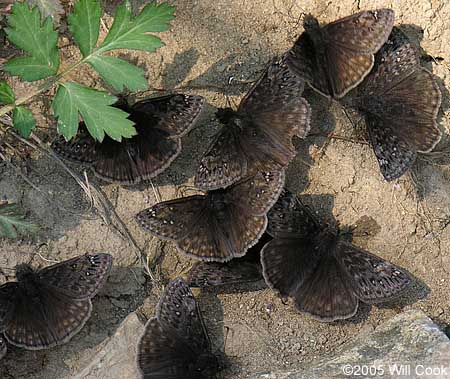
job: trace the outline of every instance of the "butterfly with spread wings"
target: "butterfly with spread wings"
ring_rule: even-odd
[[[137,363],[139,372],[142,379],[212,379],[219,369],[219,362],[217,357],[213,354],[210,340],[196,301],[188,286],[183,279],[179,278],[169,283],[157,307],[156,317],[149,320],[139,341],[137,351]]]
[[[376,56],[374,69],[361,85],[349,94],[348,98],[343,99],[344,104],[354,107],[363,114],[366,122],[369,138],[379,165],[383,177],[389,181],[399,178],[410,169],[416,158],[418,152],[426,153],[431,151],[441,139],[441,134],[436,121],[441,102],[441,93],[431,73],[421,66],[418,51],[405,34],[398,28],[394,28],[387,42]]]
[[[321,322],[328,322],[351,317],[357,312],[359,301],[366,303],[376,303],[385,301],[398,295],[410,284],[411,278],[405,271],[381,258],[359,248],[343,239],[318,222],[313,215],[300,201],[295,195],[286,191],[281,195],[279,200],[269,213],[269,225],[267,231],[275,238],[262,249],[261,258],[264,277],[268,285],[282,296],[293,298],[296,309]]]
[[[282,58],[271,63],[263,74],[250,90],[241,102],[236,112],[229,108],[219,110],[216,115],[224,125],[219,131],[201,160],[194,182],[197,187],[203,190],[213,190],[227,187],[256,171],[264,170],[269,166],[277,166],[280,170],[285,168],[296,155],[296,150],[292,143],[293,136],[304,138],[310,130],[310,108],[308,102],[301,97],[303,90],[303,80],[298,77],[290,71]]]
[[[304,31],[299,37],[292,48],[288,52],[286,61],[290,69],[300,77],[307,81],[312,88],[324,96],[338,99],[343,97],[348,92],[359,84],[371,70],[374,64],[374,55],[386,41],[392,29],[394,22],[394,11],[390,9],[380,9],[371,11],[363,11],[335,21],[320,27],[318,20],[311,15],[307,15],[304,20]]]
[[[130,107],[122,102],[115,106],[131,114],[128,118],[134,122],[137,134],[131,138],[124,138],[120,143],[106,136],[102,142],[95,141],[89,134],[83,122],[80,126],[79,135],[70,141],[65,141],[61,135],[52,144],[52,149],[59,155],[68,160],[90,166],[96,176],[105,181],[128,185],[135,184],[156,176],[169,167],[169,166],[181,152],[181,137],[190,131],[195,124],[203,108],[205,101],[203,97],[181,94],[177,94],[141,100]]]
[[[267,212],[276,201],[284,186],[284,171],[273,170],[254,174],[225,189],[210,191],[203,195],[197,195],[161,202],[137,214],[136,219],[139,225],[148,232],[160,238],[174,241],[179,251],[193,258],[206,261],[224,262],[236,257],[241,257],[260,239],[267,226]]]
[[[0,287],[0,331],[10,344],[30,350],[46,349],[65,343],[81,330],[91,315],[92,307],[91,300],[105,283],[111,269],[112,257],[108,254],[87,254],[38,270],[26,264],[16,266],[16,274],[17,282],[8,282]]]

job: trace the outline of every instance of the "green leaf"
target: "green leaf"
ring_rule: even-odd
[[[91,54],[96,45],[98,39],[100,26],[101,9],[97,1],[98,0],[80,0],[74,4],[74,13],[68,16],[69,28],[84,58],[90,54]]]
[[[128,2],[125,2],[117,7],[113,24],[108,34],[98,50],[101,52],[116,49],[134,49],[152,52],[163,45],[162,41],[156,36],[144,34],[150,32],[161,32],[167,30],[169,26],[169,22],[174,18],[175,7],[163,3],[158,5],[152,2],[146,5],[138,16],[132,21],[131,8]]]
[[[55,24],[59,24],[60,18],[63,13],[64,15],[64,9],[59,0],[26,0],[30,6],[38,6],[42,17],[43,18],[50,16],[52,17]]]
[[[15,96],[13,91],[6,81],[1,80],[0,83],[0,104],[14,104],[15,100]]]
[[[8,203],[0,205],[0,237],[15,238],[21,235],[34,234],[37,232],[38,228],[36,224],[31,221],[26,219],[22,211],[18,208],[17,204],[11,203],[9,204]]]
[[[33,116],[30,110],[22,106],[16,106],[13,111],[13,125],[15,129],[17,129],[24,138],[28,138],[34,129],[36,125],[36,121]]]
[[[4,67],[10,74],[19,76],[24,80],[29,81],[33,81],[45,78],[56,74],[60,63],[59,55],[57,46],[58,36],[53,27],[51,17],[48,17],[42,24],[38,7],[31,8],[24,2],[16,2],[13,6],[11,15],[8,18],[8,27],[6,31],[9,40],[15,45],[26,52],[28,55],[24,57],[14,58],[6,63]]]
[[[128,114],[117,108],[109,106],[116,102],[117,98],[106,93],[89,88],[73,82],[69,82],[60,84],[53,103],[53,107],[55,114],[58,118],[58,128],[67,140],[75,136],[78,129],[78,112],[82,117],[88,130],[92,137],[101,142],[106,134],[113,139],[120,142],[122,137],[129,138],[136,134],[136,130],[133,126],[133,122],[127,119]]]
[[[88,59],[88,63],[100,74],[104,81],[113,87],[116,91],[123,92],[127,88],[131,91],[147,90],[148,84],[144,74],[144,70],[121,59],[115,57],[94,55]]]

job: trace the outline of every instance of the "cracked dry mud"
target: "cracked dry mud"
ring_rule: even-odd
[[[324,220],[334,217],[341,226],[357,224],[363,218],[362,232],[354,239],[355,243],[408,270],[416,279],[410,290],[396,303],[370,307],[362,305],[356,316],[345,322],[322,324],[297,313],[291,306],[285,305],[269,289],[256,285],[229,288],[226,293],[203,292],[199,300],[215,349],[224,349],[224,330],[229,330],[225,346],[231,365],[219,375],[224,378],[242,378],[257,371],[298,367],[330,353],[359,333],[368,331],[405,309],[420,309],[444,330],[450,323],[450,227],[450,168],[448,128],[450,124],[449,109],[450,71],[450,3],[442,0],[343,1],[251,0],[185,0],[169,2],[177,5],[177,15],[170,30],[161,36],[167,45],[155,54],[131,53],[137,62],[147,68],[150,86],[169,90],[176,87],[191,86],[183,91],[203,95],[209,104],[196,129],[183,139],[183,152],[168,170],[153,181],[164,201],[179,196],[192,185],[195,169],[210,138],[219,125],[214,116],[215,107],[225,106],[228,101],[236,105],[251,85],[238,83],[255,79],[271,57],[289,48],[302,28],[300,18],[303,12],[311,12],[322,22],[328,22],[361,10],[386,6],[395,9],[396,21],[413,41],[422,47],[422,64],[434,73],[443,95],[439,124],[445,134],[435,153],[419,157],[412,171],[397,181],[388,183],[383,180],[371,148],[365,143],[363,122],[355,129],[339,107],[312,93],[306,93],[313,108],[312,136],[297,143],[299,154],[287,171],[287,187],[294,192],[308,194],[307,201]],[[14,156],[13,161],[39,190],[30,187],[16,171],[4,164],[0,164],[0,197],[19,202],[43,227],[36,239],[13,242],[0,240],[0,267],[12,267],[19,262],[30,261],[37,265],[49,265],[48,260],[61,260],[88,252],[110,252],[115,258],[115,266],[108,283],[95,299],[93,315],[83,330],[67,344],[54,349],[34,352],[10,347],[0,366],[0,378],[31,378],[42,379],[71,377],[88,365],[97,346],[114,333],[122,320],[135,310],[142,319],[152,316],[161,288],[151,284],[136,262],[135,254],[130,244],[93,212],[80,187],[53,161],[33,151],[29,160]],[[157,200],[151,187],[142,185],[137,188],[103,185],[102,189],[140,247],[152,258],[159,257],[163,283],[189,267],[189,260],[177,254],[172,244],[159,241],[140,230],[134,221],[134,215]],[[54,121],[44,116],[51,100],[43,95],[33,109],[40,126],[47,126]],[[90,71],[79,71],[72,77],[85,84],[99,86],[101,81]],[[71,47],[64,49],[65,63],[70,62],[77,50]],[[12,82],[19,95],[27,91],[28,86]],[[340,137],[327,142],[323,135],[333,130]],[[52,140],[47,129],[43,129],[37,134],[46,141]],[[111,17],[105,14],[105,26],[111,25]],[[114,9],[110,2],[105,2],[108,11]]]

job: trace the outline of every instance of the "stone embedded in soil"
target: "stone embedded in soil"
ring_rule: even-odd
[[[400,314],[378,327],[370,334],[364,333],[356,338],[356,340],[347,344],[330,357],[323,358],[295,371],[265,372],[252,375],[250,379],[300,379],[333,378],[377,377],[390,378],[433,378],[446,379],[450,378],[450,340],[422,311],[412,310]],[[362,370],[373,370],[367,373]],[[435,370],[427,374],[427,370]],[[394,371],[395,369],[404,371]]]
[[[84,368],[75,374],[70,375],[70,379],[133,379],[137,378],[136,357],[136,349],[137,343],[143,331],[144,324],[138,319],[137,315],[133,312],[121,324],[114,335],[97,347],[92,353],[92,361]]]

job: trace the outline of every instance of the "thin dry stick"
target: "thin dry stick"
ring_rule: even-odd
[[[107,198],[100,189],[96,185],[88,183],[84,183],[82,179],[72,170],[50,149],[44,146],[41,140],[36,136],[32,134],[31,139],[37,143],[35,145],[22,137],[10,129],[7,131],[16,138],[31,147],[40,151],[58,163],[67,172],[73,177],[83,190],[94,206],[98,211],[100,215],[107,224],[111,226],[125,239],[129,241],[141,265],[145,265],[146,261],[146,257],[122,220],[117,214]],[[148,273],[153,282],[155,279],[150,271]]]

